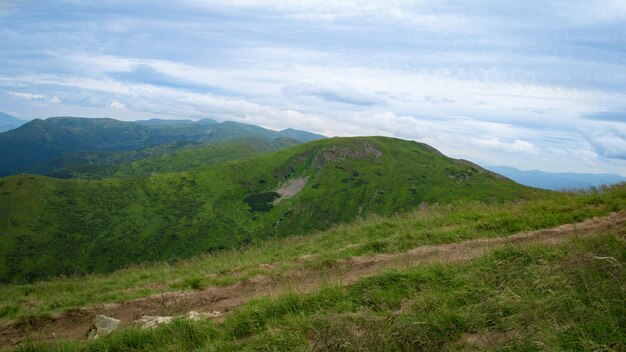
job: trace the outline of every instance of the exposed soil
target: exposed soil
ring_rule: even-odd
[[[421,246],[403,253],[353,257],[333,263],[324,268],[315,268],[295,270],[275,279],[269,276],[261,275],[232,285],[211,287],[198,291],[170,292],[119,303],[89,306],[45,318],[16,322],[4,322],[0,324],[0,346],[9,347],[24,341],[28,338],[32,341],[60,339],[80,340],[85,338],[95,316],[101,314],[122,320],[122,326],[127,326],[144,316],[164,316],[183,315],[190,311],[226,313],[257,297],[278,295],[288,292],[313,292],[325,283],[349,284],[361,278],[374,275],[386,269],[396,267],[400,268],[433,263],[451,263],[467,261],[478,257],[491,250],[511,244],[557,244],[577,236],[589,236],[607,230],[626,235],[626,210],[603,217],[596,217],[579,223],[562,225],[554,228],[519,233],[505,237],[493,238],[484,238],[449,244]],[[304,256],[297,261],[305,261],[312,258]]]
[[[308,181],[308,176],[305,177],[292,179],[287,182],[275,191],[281,196],[273,202],[277,204],[283,200],[292,197],[298,193],[304,188]]]

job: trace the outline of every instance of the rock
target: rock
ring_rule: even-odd
[[[107,335],[119,328],[121,322],[120,320],[102,315],[97,315],[94,320],[94,324],[89,330],[86,336],[90,339],[94,339],[103,336]]]
[[[186,315],[176,316],[144,316],[140,319],[133,322],[140,325],[144,329],[152,329],[162,324],[168,324],[177,319],[185,318],[194,321],[202,319],[213,318],[218,317],[222,315],[222,312],[216,311],[209,313],[202,313],[194,311],[189,311]]]
[[[171,322],[176,317],[168,316],[143,316],[142,318],[134,322],[140,325],[144,329],[151,329],[155,328],[159,325],[163,324],[167,324]]]
[[[214,311],[210,313],[200,313],[195,311],[191,311],[187,313],[186,318],[193,321],[203,319],[220,317],[223,314],[219,311]]]

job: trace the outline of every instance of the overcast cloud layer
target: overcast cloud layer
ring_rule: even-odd
[[[432,145],[448,155],[485,164],[554,171],[626,173],[626,0],[500,1],[359,0],[326,2],[309,0],[59,1],[0,1],[0,110],[26,119],[62,115],[116,118],[126,120],[141,118],[209,118],[247,122],[274,129],[297,128],[332,136],[385,135],[421,141]]]

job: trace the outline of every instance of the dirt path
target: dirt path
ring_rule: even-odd
[[[192,310],[203,312],[227,312],[256,297],[277,295],[289,292],[311,292],[317,290],[323,283],[349,284],[361,278],[374,275],[386,269],[395,267],[400,268],[440,262],[445,263],[463,262],[476,258],[491,250],[510,244],[556,244],[576,236],[589,236],[605,230],[615,231],[622,235],[626,235],[626,210],[603,217],[592,218],[580,223],[563,225],[553,228],[521,233],[499,238],[484,238],[449,244],[421,246],[403,253],[353,257],[339,262],[327,269],[294,270],[275,280],[263,275],[233,285],[212,287],[199,291],[170,292],[120,303],[89,306],[53,316],[51,319],[42,319],[19,323],[5,322],[0,325],[0,346],[8,347],[24,341],[28,337],[32,340],[70,339],[75,340],[83,339],[97,313],[120,319],[125,327],[145,315],[160,316],[168,316],[184,314]]]

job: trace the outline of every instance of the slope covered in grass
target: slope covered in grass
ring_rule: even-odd
[[[212,143],[175,142],[134,151],[118,153],[82,153],[69,155],[45,164],[41,169],[46,170],[53,170],[46,175],[56,178],[80,178],[87,179],[110,178],[120,178],[144,176],[156,173],[184,171],[195,169],[234,160],[247,158],[267,153],[298,144],[300,143],[293,139],[285,138],[269,139],[250,137],[232,141]],[[34,173],[41,173],[35,168]]]
[[[626,209],[626,184],[596,193],[556,193],[537,196],[530,200],[510,202],[498,204],[462,201],[424,207],[409,213],[383,217],[375,216],[349,224],[340,225],[324,232],[273,239],[250,245],[245,248],[204,255],[172,265],[161,263],[137,266],[112,273],[60,279],[23,285],[6,285],[0,287],[0,319],[14,319],[23,320],[33,316],[45,316],[90,305],[114,302],[122,302],[164,292],[224,285],[246,280],[261,274],[279,282],[283,281],[290,273],[308,270],[324,270],[354,256],[401,253],[419,246],[451,243],[480,238],[500,237],[522,231],[540,229],[584,220],[594,216],[604,216],[611,212]]]
[[[305,233],[373,214],[391,214],[412,209],[421,204],[465,200],[501,201],[528,197],[537,192],[464,161],[449,159],[425,144],[380,137],[336,138],[311,142],[262,156],[191,171],[124,179],[86,180],[61,180],[25,175],[12,176],[0,180],[0,258],[0,281],[29,281],[53,275],[110,271],[132,263],[188,257],[195,254],[236,247],[271,237]],[[271,203],[286,188],[292,197],[281,197],[278,203]],[[300,185],[303,189],[293,189],[294,184]]]

